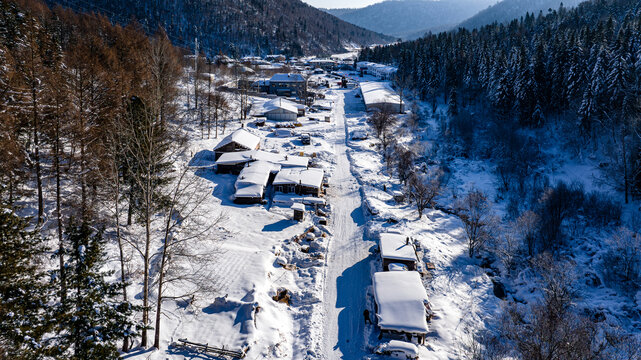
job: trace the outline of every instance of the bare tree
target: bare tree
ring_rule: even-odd
[[[414,163],[414,159],[415,155],[411,150],[404,147],[396,147],[397,152],[396,155],[396,161],[397,171],[399,179],[403,185],[407,185],[408,180],[413,173]]]
[[[372,125],[375,131],[377,139],[382,139],[385,135],[389,135],[388,129],[389,130],[396,124],[397,118],[388,111],[376,111],[369,119],[369,121]]]
[[[416,204],[420,220],[425,209],[430,207],[434,207],[434,200],[441,192],[442,171],[440,169],[430,173],[429,175],[421,175],[414,173],[409,178],[407,187],[408,189],[408,198]]]
[[[626,228],[620,228],[607,242],[609,249],[603,257],[603,265],[605,278],[613,283],[631,291],[636,291],[641,285],[641,234],[632,231]]]
[[[162,303],[167,299],[192,299],[197,294],[201,293],[212,294],[216,289],[216,278],[212,273],[212,263],[217,260],[218,246],[222,239],[217,237],[213,231],[225,218],[223,214],[212,215],[209,209],[202,207],[209,195],[208,189],[203,186],[201,179],[193,175],[188,167],[184,167],[171,191],[171,205],[165,213],[164,228],[161,250],[151,257],[160,259],[156,283],[157,293],[154,347],[158,348],[160,344]]]
[[[462,200],[458,205],[458,214],[463,222],[466,235],[468,242],[468,253],[471,258],[493,237],[493,228],[496,221],[495,217],[492,211],[491,206],[485,194],[478,190],[471,190]]]
[[[539,220],[538,215],[534,212],[529,210],[521,214],[514,225],[516,231],[526,246],[529,257],[534,255],[536,240],[537,232],[539,225]]]

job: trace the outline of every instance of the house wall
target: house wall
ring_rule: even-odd
[[[298,113],[293,113],[286,111],[282,109],[275,109],[266,114],[266,118],[269,120],[280,121],[295,121],[297,118]]]
[[[215,160],[219,160],[218,159],[223,153],[234,152],[252,150],[258,150],[260,147],[260,143],[257,145],[255,149],[250,149],[233,142],[230,143],[220,148],[215,151]]]
[[[236,198],[234,199],[234,203],[241,204],[256,204],[261,203],[263,199],[260,197],[242,197],[240,198]]]
[[[307,90],[307,86],[306,82],[270,82],[269,90],[269,94],[299,96],[297,97],[303,96],[304,92]]]

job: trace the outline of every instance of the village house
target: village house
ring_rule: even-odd
[[[268,101],[263,104],[262,116],[266,116],[267,120],[280,121],[295,121],[298,116],[304,116],[305,112],[305,106],[279,97]]]
[[[244,129],[238,129],[220,141],[214,149],[215,155],[215,159],[217,160],[225,153],[245,151],[252,150],[256,150],[260,148],[260,137],[251,133]]]
[[[320,197],[322,190],[322,185],[324,174],[323,169],[311,168],[307,169],[297,168],[293,168],[289,169],[282,169],[276,176],[273,183],[275,191],[288,194],[293,193],[300,195],[310,195],[316,197]]]
[[[277,173],[280,169],[280,166],[266,161],[256,161],[246,164],[246,165],[239,174],[235,186],[234,202],[238,203],[247,204],[260,203],[264,197],[264,190],[273,174]]]
[[[309,157],[291,155],[287,155],[259,150],[253,150],[247,151],[225,153],[220,156],[216,162],[216,169],[217,173],[227,173],[238,174],[248,163],[256,161],[264,161],[279,165],[283,168],[307,168],[309,161]]]
[[[379,246],[383,269],[384,271],[397,270],[404,270],[415,271],[417,268],[417,257],[415,248],[412,240],[408,237],[401,234],[393,233],[379,233]]]
[[[289,73],[279,73],[272,76],[269,83],[269,93],[281,96],[290,96],[303,97],[307,90],[307,81],[301,74]]]
[[[373,277],[373,285],[376,309],[377,325],[381,332],[381,336],[399,340],[414,341],[421,344],[425,344],[425,337],[428,332],[429,303],[426,291],[423,285],[419,274],[414,271],[391,271],[389,272],[376,272]]]
[[[360,85],[360,91],[367,111],[387,111],[396,113],[400,113],[404,111],[404,104],[401,100],[400,96],[392,89],[388,83],[375,81],[363,82]]]

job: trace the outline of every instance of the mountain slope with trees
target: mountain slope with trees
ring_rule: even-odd
[[[135,19],[151,34],[159,27],[164,28],[174,44],[188,48],[192,46],[196,37],[200,43],[202,50],[210,55],[214,55],[221,51],[233,56],[248,54],[258,54],[283,53],[295,56],[306,54],[324,54],[342,51],[345,46],[380,44],[390,42],[391,38],[350,24],[304,3],[299,0],[250,0],[246,1],[224,0],[171,1],[101,0],[92,1],[78,0],[47,0],[47,4],[67,6],[75,10],[96,12],[109,17],[111,21],[124,25]]]
[[[540,11],[547,15],[548,10],[556,10],[562,4],[566,7],[573,7],[586,0],[503,0],[488,8],[483,10],[466,20],[460,23],[459,26],[470,30],[476,28],[496,22],[503,23],[523,16],[527,13],[531,13],[538,15]]]
[[[481,10],[495,3],[495,0],[443,0],[439,1],[429,0],[400,0],[380,2],[363,8],[355,9],[330,9],[324,10],[355,25],[381,33],[409,39],[416,38],[430,31],[435,32],[449,29],[465,19],[475,14]]]
[[[466,29],[426,36],[419,40],[363,50],[359,59],[397,65],[396,86],[418,102],[411,113],[425,124],[417,137],[430,139],[426,149],[410,168],[423,172],[426,167],[439,167],[457,182],[443,190],[451,208],[441,202],[433,207],[457,214],[464,224],[471,254],[494,282],[494,295],[505,301],[499,315],[479,328],[470,340],[470,358],[561,359],[599,359],[640,358],[641,346],[637,324],[641,319],[637,309],[641,303],[641,221],[639,207],[641,196],[641,23],[641,5],[635,0],[591,0],[571,9],[561,7],[544,15],[530,14],[506,23],[494,23],[471,31]],[[483,188],[483,193],[468,188],[468,181]],[[464,198],[456,191],[463,183],[468,193]]]

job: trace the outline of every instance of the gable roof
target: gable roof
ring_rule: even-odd
[[[223,153],[215,163],[219,165],[235,165],[252,161],[264,161],[280,165],[284,167],[307,167],[309,163],[309,158],[303,156],[287,155],[259,150],[249,150],[251,151],[246,151]]]
[[[269,101],[268,101],[263,104],[264,114],[270,113],[272,111],[281,109],[286,111],[292,113],[298,114],[298,108],[297,104],[288,100],[284,99],[280,97],[278,97]]]
[[[277,82],[305,82],[305,78],[300,74],[294,73],[278,73],[274,75],[273,75],[271,79],[270,78],[270,83]]]
[[[401,100],[400,96],[392,89],[389,84],[385,82],[370,81],[360,83],[361,92],[363,96],[363,99],[366,105],[372,104],[383,103],[389,103],[400,104]]]
[[[320,188],[323,180],[324,173],[323,169],[313,168],[308,169],[294,168],[282,169],[277,175],[273,183],[275,185],[285,185],[290,184],[301,185],[307,187]]]
[[[380,242],[379,240],[381,257],[386,259],[410,261],[416,262],[417,260],[416,254],[412,242],[407,243],[407,237],[404,235],[393,233],[379,233]]]
[[[397,272],[378,272],[374,274],[373,280],[375,300],[378,305],[378,310],[377,314],[379,327],[384,330],[393,330],[412,333],[428,333],[428,328],[425,304],[428,300],[427,294],[418,273],[414,271]]]
[[[238,129],[223,139],[215,146],[214,151],[215,151],[231,143],[236,143],[241,146],[249,150],[253,150],[259,145],[260,141],[260,137],[251,133],[244,129]]]

